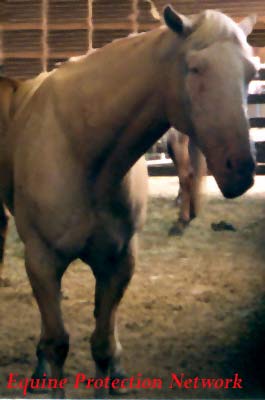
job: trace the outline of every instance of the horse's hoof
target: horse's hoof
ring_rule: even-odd
[[[177,222],[173,224],[171,228],[169,230],[168,235],[171,236],[179,236],[183,235],[184,232],[189,223],[190,222],[186,221],[178,220]]]
[[[120,388],[122,387],[117,388],[113,388],[111,384],[109,390],[110,395],[119,396],[128,394],[130,391],[130,389],[128,388]],[[116,376],[111,376],[111,382],[112,382],[116,379],[122,380],[127,378],[127,375],[124,373],[120,373]]]
[[[65,399],[66,397],[65,390],[61,389],[56,389],[58,390],[54,390],[52,393],[52,399]]]
[[[51,389],[41,389],[39,388],[33,389],[29,387],[28,389],[27,387],[27,392],[29,393],[33,393],[37,395],[42,394],[46,394],[50,392],[51,394]]]
[[[11,283],[9,279],[5,278],[0,278],[0,287],[10,287],[11,285]]]
[[[31,377],[31,379],[38,380],[36,379],[41,379],[44,377],[44,373],[45,375],[48,380],[50,376],[51,378],[51,373],[49,365],[45,359],[40,359],[42,360],[39,360],[37,365]],[[41,388],[33,389],[29,387],[27,390],[30,393],[34,393],[38,394],[47,393],[51,392],[51,389],[43,388],[44,389]]]
[[[111,387],[110,386],[109,393],[111,395],[116,396],[120,396],[129,394],[130,390],[129,388],[119,388],[115,389]]]
[[[176,226],[173,226],[169,229],[168,234],[170,236],[182,236],[184,232],[184,229],[180,229],[180,228]]]
[[[95,389],[94,394],[94,399],[109,399],[109,395],[107,389]]]

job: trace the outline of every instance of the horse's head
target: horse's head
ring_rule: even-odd
[[[184,107],[188,122],[187,126],[188,134],[192,136],[206,157],[208,165],[216,180],[224,196],[230,198],[240,195],[252,186],[255,164],[249,137],[249,125],[246,110],[248,84],[257,72],[251,60],[251,49],[246,40],[247,35],[251,32],[256,18],[248,17],[238,24],[225,15],[217,11],[206,11],[197,16],[188,18],[178,14],[170,7],[166,7],[164,14],[166,24],[181,40],[179,45],[182,62],[178,68],[183,75]],[[178,121],[174,119],[173,113],[171,109],[171,124],[178,129]]]
[[[10,119],[11,113],[11,106],[14,93],[17,91],[19,84],[20,83],[16,80],[11,78],[0,76],[0,135],[7,127]]]

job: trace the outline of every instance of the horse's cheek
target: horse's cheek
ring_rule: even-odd
[[[204,95],[205,89],[205,85],[202,78],[198,75],[193,75],[193,74],[187,78],[187,88],[188,94],[192,103],[202,102],[202,96]]]
[[[188,96],[190,100],[191,106],[191,110],[194,118],[199,119],[203,116],[206,110],[205,109],[206,104],[205,103],[205,85],[201,76],[196,75],[192,75],[188,77],[187,82],[187,90]]]

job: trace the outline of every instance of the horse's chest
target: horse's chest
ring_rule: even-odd
[[[108,207],[98,210],[91,207],[88,210],[79,214],[74,213],[61,223],[59,227],[65,227],[56,232],[51,228],[47,233],[50,238],[50,243],[61,253],[73,259],[78,258],[84,259],[86,262],[91,263],[95,260],[99,260],[114,257],[119,254],[129,241],[135,230],[134,224],[130,216],[132,212],[128,209],[117,208],[114,210]]]
[[[87,234],[79,243],[83,243],[78,256],[90,265],[102,265],[110,260],[116,259],[127,245],[129,242],[135,231],[135,227],[133,221],[130,216],[131,212],[127,208],[127,210],[121,208],[120,211],[118,208],[114,210],[107,207],[99,210],[95,210],[93,214],[93,222]]]

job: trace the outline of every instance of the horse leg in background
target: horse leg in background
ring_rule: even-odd
[[[96,378],[104,378],[109,376],[113,379],[118,378],[122,378],[126,376],[120,363],[121,355],[121,347],[118,338],[116,315],[118,306],[123,296],[125,290],[132,276],[135,264],[136,252],[135,237],[125,248],[120,256],[111,258],[105,263],[97,268],[92,265],[92,269],[96,279],[95,304],[94,314],[96,321],[96,326],[91,338],[91,350],[96,366]],[[95,398],[101,398],[108,397],[108,391],[103,388],[99,390],[95,390]],[[112,394],[124,393],[125,389],[111,390]]]
[[[8,220],[9,218],[5,209],[3,203],[0,202],[0,287],[9,286],[10,284],[9,280],[3,278],[4,260],[4,254],[6,238],[8,226]]]
[[[207,174],[207,167],[205,158],[202,153],[190,138],[188,148],[189,146],[189,154],[191,166],[193,173],[191,184],[190,195],[190,220],[194,219],[198,214],[200,206],[200,202],[202,183],[203,176]]]
[[[191,219],[190,215],[191,213],[191,194],[194,174],[190,159],[189,152],[189,137],[175,130],[171,129],[167,141],[168,152],[176,168],[179,178],[179,196],[180,209],[178,219],[173,224],[169,231],[169,235],[181,235],[186,227],[187,227]]]
[[[69,345],[69,337],[64,327],[60,305],[61,295],[61,278],[68,264],[67,260],[62,260],[57,254],[47,247],[45,243],[35,234],[26,244],[25,255],[27,273],[41,314],[42,324],[41,336],[37,349],[38,364],[33,375],[34,378],[41,378],[43,373],[46,372],[45,367],[48,361],[51,373],[50,376],[55,379],[59,380],[63,378],[63,366],[68,353]],[[64,389],[53,389],[53,397],[58,398],[64,397]]]

